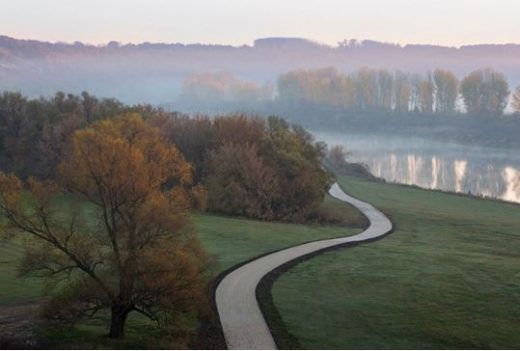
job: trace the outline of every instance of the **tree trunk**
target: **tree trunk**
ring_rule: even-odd
[[[112,306],[111,311],[111,322],[109,334],[109,338],[118,339],[124,337],[124,330],[127,317],[132,308],[128,306],[117,304]]]

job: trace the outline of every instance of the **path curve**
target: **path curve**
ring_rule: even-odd
[[[345,237],[315,241],[298,245],[266,255],[245,264],[232,271],[223,278],[217,287],[215,295],[217,309],[228,349],[276,349],[276,345],[270,331],[262,314],[256,298],[256,288],[262,278],[274,269],[299,257],[336,246],[348,243],[357,243],[365,241],[370,241],[383,236],[392,230],[392,223],[384,214],[369,204],[348,195],[335,182],[329,190],[330,195],[352,205],[362,212],[368,218],[370,225],[366,230],[359,234]]]

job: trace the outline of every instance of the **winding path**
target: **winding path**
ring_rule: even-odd
[[[228,349],[276,349],[276,345],[259,307],[256,297],[256,288],[262,278],[274,269],[297,258],[311,253],[347,243],[356,243],[373,240],[386,234],[392,230],[392,223],[385,215],[371,205],[345,194],[336,182],[328,192],[334,197],[350,204],[357,208],[368,218],[370,225],[364,232],[352,236],[315,241],[295,246],[266,255],[241,266],[227,274],[216,289],[216,304]]]

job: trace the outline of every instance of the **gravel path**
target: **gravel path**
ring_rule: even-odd
[[[352,236],[316,241],[291,247],[259,258],[240,267],[226,275],[217,287],[216,294],[216,303],[226,342],[229,349],[276,349],[276,345],[259,307],[256,298],[256,288],[262,278],[276,268],[301,256],[342,244],[369,241],[389,233],[392,229],[392,223],[385,215],[368,203],[356,199],[344,193],[336,182],[329,191],[332,196],[348,203],[360,210],[369,219],[370,225],[364,232]]]

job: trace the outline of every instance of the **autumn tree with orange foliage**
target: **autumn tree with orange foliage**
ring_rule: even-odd
[[[34,239],[28,249],[21,272],[42,275],[61,284],[46,306],[47,314],[55,320],[71,323],[93,316],[103,309],[111,312],[110,338],[123,337],[128,314],[135,312],[164,324],[174,316],[195,313],[204,297],[206,256],[186,221],[192,202],[192,168],[177,149],[164,141],[157,130],[145,124],[139,115],[127,114],[113,119],[101,121],[75,133],[72,140],[70,153],[59,167],[59,179],[56,183],[31,179],[24,184],[16,176],[0,173],[0,214],[8,219],[6,225],[9,230]]]
[[[209,172],[205,181],[206,187],[210,190],[208,207],[217,212],[232,215],[237,215],[267,220],[275,219],[277,214],[273,212],[273,199],[282,196],[279,181],[274,169],[267,165],[261,156],[257,145],[248,143],[240,144],[234,144],[229,142],[209,152],[208,159],[208,166]]]
[[[214,212],[245,216],[265,220],[279,220],[297,222],[306,221],[318,208],[331,184],[330,175],[322,169],[320,161],[323,155],[310,134],[298,126],[291,126],[283,119],[272,116],[267,119],[267,123],[262,120],[239,115],[215,120],[217,144],[208,152],[206,160],[206,171],[203,181],[208,192],[208,209]]]
[[[283,119],[273,116],[265,119],[241,113],[236,113],[210,118],[206,116],[191,117],[177,114],[169,116],[157,115],[146,120],[150,125],[157,126],[168,141],[178,147],[190,162],[196,166],[196,180],[202,184],[207,192],[207,209],[212,212],[243,216],[265,220],[279,220],[295,222],[303,222],[315,217],[314,215],[327,192],[332,181],[330,175],[321,168],[321,161],[324,156],[322,147],[313,140],[312,136],[301,127],[289,124]]]

